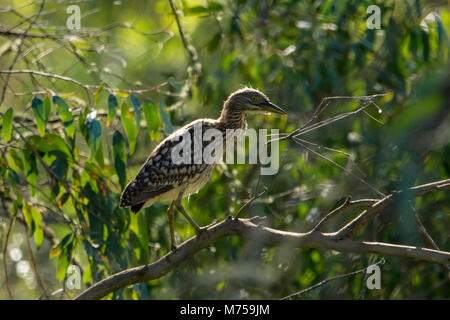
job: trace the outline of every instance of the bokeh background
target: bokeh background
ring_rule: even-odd
[[[291,132],[310,119],[315,109],[325,97],[385,94],[375,101],[382,113],[373,105],[360,113],[307,134],[302,138],[346,154],[314,148],[347,171],[293,143],[280,142],[280,171],[274,176],[263,176],[261,182],[269,190],[243,213],[243,217],[266,216],[270,226],[287,231],[305,232],[350,195],[355,199],[380,197],[367,184],[385,193],[450,177],[450,83],[449,50],[450,14],[448,2],[409,0],[364,1],[348,0],[266,0],[174,1],[184,39],[181,35],[169,1],[115,1],[1,0],[0,7],[0,105],[2,132],[0,140],[0,248],[0,299],[71,299],[90,285],[118,271],[154,261],[169,252],[170,244],[165,202],[159,202],[136,215],[117,206],[123,186],[133,177],[155,145],[175,129],[199,117],[218,118],[224,100],[233,91],[248,85],[261,90],[290,113],[288,117],[262,116],[249,118],[250,128],[277,128],[282,132]],[[383,257],[313,249],[269,248],[235,237],[227,237],[202,251],[162,278],[122,289],[106,297],[110,299],[278,299],[306,288],[327,278],[361,269]],[[441,265],[385,255],[385,263],[381,268],[381,290],[367,290],[364,274],[333,281],[298,298],[303,299],[449,299],[450,288],[448,270]],[[358,239],[431,247],[418,230],[410,203],[439,248],[449,251],[450,210],[448,193],[441,192],[413,199],[406,196],[354,236]],[[218,165],[208,186],[182,203],[201,226],[234,214],[253,194],[258,178],[257,165]],[[321,120],[356,109],[359,101],[333,100],[321,115]],[[70,289],[66,284],[68,265],[77,265],[81,273],[81,289]],[[176,214],[177,241],[188,239],[195,232],[181,215]],[[80,29],[69,30],[67,6],[78,5],[81,14]],[[367,28],[368,6],[379,6],[381,29]],[[329,225],[332,232],[358,213],[355,208]],[[33,71],[10,74],[12,70]],[[10,121],[16,129],[8,130]]]

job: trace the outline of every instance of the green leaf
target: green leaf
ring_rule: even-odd
[[[56,245],[53,247],[49,254],[50,259],[52,259],[59,255],[62,251],[63,248],[68,244],[71,239],[73,235],[72,233],[69,233]]]
[[[82,279],[84,283],[87,283],[92,281],[92,274],[90,265],[86,265],[88,266],[84,269],[83,275],[83,279]]]
[[[132,116],[126,103],[123,103],[121,109],[121,115],[122,123],[124,127],[128,139],[129,145],[129,153],[130,155],[134,153],[136,141],[136,137],[137,133],[134,121]]]
[[[113,138],[113,152],[114,164],[117,175],[119,179],[119,182],[122,188],[124,188],[126,183],[126,163],[127,157],[126,159],[125,142],[123,136],[119,131],[115,131]]]
[[[51,164],[49,167],[55,175],[61,179],[64,179],[66,172],[67,168],[66,167],[66,162],[64,161],[60,158],[56,158]]]
[[[37,248],[39,249],[41,247],[43,239],[42,217],[39,211],[35,208],[24,202],[22,210],[26,222],[30,230],[29,236],[30,236],[34,235]]]
[[[10,184],[15,188],[20,183],[20,179],[19,176],[16,171],[11,168],[8,168],[8,174],[7,179]]]
[[[116,115],[116,110],[118,106],[118,104],[116,96],[112,94],[109,94],[108,99],[108,109],[107,126],[110,126],[113,120],[115,119]]]
[[[100,122],[99,121],[95,119],[96,115],[96,110],[94,110],[88,114],[86,121],[86,127],[88,131],[88,143],[90,147],[90,159],[92,160],[96,155],[98,148],[99,150],[100,144],[100,139],[102,131]]]
[[[25,177],[29,185],[32,197],[33,196],[34,196],[36,192],[37,176],[37,172],[36,159],[32,151],[28,150],[23,150],[24,159],[26,159],[27,160],[23,162],[24,166],[24,171]]]
[[[72,114],[70,111],[69,107],[65,101],[61,97],[57,96],[53,96],[53,103],[56,105],[56,109],[66,129],[67,135],[72,138],[73,138],[75,130],[74,122]]]
[[[102,169],[105,166],[104,159],[103,149],[101,141],[100,140],[100,144],[98,148],[96,153],[95,158],[97,162],[100,166]]]
[[[24,167],[23,166],[23,162],[21,157],[17,154],[16,150],[11,148],[9,151],[9,154],[13,160],[15,165],[21,170],[23,171]]]
[[[185,10],[185,14],[188,15],[194,15],[203,14],[207,15],[217,11],[223,11],[223,5],[218,2],[212,1],[208,3],[208,7],[202,6],[197,6],[187,7]]]
[[[23,206],[22,211],[26,222],[30,230],[29,236],[30,235],[31,237],[34,233],[34,230],[35,226],[33,222],[33,218],[31,210],[31,207],[26,203],[24,203]]]
[[[138,99],[132,94],[130,95],[130,99],[134,108],[135,113],[136,117],[136,127],[139,131],[141,117],[140,108],[140,103]]]
[[[51,111],[51,101],[49,97],[46,97],[43,102],[44,112],[45,117],[45,121],[46,123],[48,122]]]
[[[56,276],[58,280],[63,280],[66,274],[66,271],[72,259],[72,253],[74,245],[74,238],[72,233],[67,234],[61,241],[50,253],[50,257],[58,256],[58,263],[57,272]]]
[[[42,139],[39,135],[35,135],[28,137],[29,142],[33,145],[36,149],[45,153],[54,152],[60,152],[59,154],[68,160],[72,160],[72,154],[69,148],[64,139],[59,136],[55,134],[46,134]]]
[[[69,260],[67,256],[67,250],[65,250],[63,249],[61,254],[59,254],[58,262],[57,273],[56,275],[57,279],[61,281],[64,280],[65,275],[68,267],[69,265]]]
[[[2,132],[3,138],[5,142],[9,142],[11,139],[12,128],[13,110],[12,108],[9,108],[6,112],[3,117],[2,128]]]
[[[34,234],[36,245],[38,249],[41,247],[43,239],[43,238],[42,217],[39,211],[33,207],[30,206],[33,222],[35,226],[35,230]]]
[[[167,133],[170,134],[173,132],[173,127],[170,118],[169,114],[167,113],[165,109],[165,105],[164,100],[161,100],[159,109],[162,121],[164,122],[166,130]]]
[[[36,97],[35,96],[32,100],[32,108],[33,112],[39,132],[41,136],[41,137],[45,135],[45,128],[46,124],[48,121],[51,109],[51,103],[49,98],[48,97],[43,101]]]
[[[153,140],[159,140],[159,133],[160,119],[157,108],[155,106],[152,100],[145,100],[143,105],[142,107],[147,124],[148,129],[150,137]]]
[[[94,95],[94,101],[95,105],[98,105],[100,98],[100,94],[103,89],[104,83],[102,82],[99,87],[96,91]]]
[[[66,192],[67,193],[65,193],[58,199],[57,203],[57,207],[60,208],[66,203],[70,196],[70,194]]]

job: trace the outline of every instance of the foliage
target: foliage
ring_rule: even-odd
[[[290,113],[287,119],[273,117],[249,119],[251,128],[279,128],[281,132],[291,132],[309,119],[324,97],[387,94],[376,102],[383,112],[372,106],[362,113],[306,134],[304,139],[346,154],[319,150],[330,159],[358,175],[383,193],[450,177],[450,152],[448,141],[450,88],[449,53],[450,11],[438,1],[358,1],[350,0],[282,1],[266,0],[180,1],[182,26],[189,42],[189,55],[180,37],[168,1],[90,2],[79,3],[83,16],[81,30],[65,29],[66,4],[47,0],[41,13],[40,2],[11,1],[3,6],[0,30],[0,70],[32,70],[60,76],[56,78],[37,74],[1,74],[1,135],[0,142],[1,248],[7,247],[8,282],[16,298],[38,298],[62,287],[70,264],[81,266],[84,287],[124,269],[154,261],[168,252],[170,244],[165,202],[158,202],[134,216],[130,210],[118,207],[121,192],[159,141],[181,126],[199,117],[217,118],[226,95],[245,85],[257,87]],[[293,252],[288,248],[268,248],[230,236],[198,254],[165,277],[116,291],[109,299],[152,299],[281,298],[326,278],[366,267],[375,257],[312,249]],[[280,169],[276,176],[261,177],[268,192],[243,214],[267,216],[274,228],[304,232],[351,194],[355,199],[380,196],[335,165],[285,140],[280,145]],[[305,298],[383,299],[448,298],[449,288],[445,267],[433,264],[385,256],[381,290],[366,290],[363,275],[336,281],[309,293]],[[442,192],[412,200],[407,196],[357,234],[364,239],[428,247],[415,225],[409,201],[413,201],[424,225],[442,250],[450,250],[448,234],[450,227],[449,197]],[[183,201],[185,207],[201,226],[235,213],[253,195],[259,172],[254,165],[217,166],[211,181],[195,196]],[[374,3],[381,7],[381,31],[366,28],[367,7]],[[354,109],[358,104],[338,99],[329,104],[321,119]],[[175,218],[178,242],[195,234],[180,214]],[[37,268],[32,268],[32,256],[15,257],[12,249],[26,251],[24,237],[33,236],[32,250]],[[332,231],[359,211],[351,210],[328,228]],[[0,298],[8,298],[5,273],[1,272]],[[37,14],[36,24],[21,23],[25,18]],[[64,288],[67,298],[81,292]],[[28,261],[28,272],[18,267],[21,261]],[[4,30],[22,32],[22,36],[7,34]],[[198,60],[188,58],[197,53]],[[39,285],[41,278],[46,292]]]

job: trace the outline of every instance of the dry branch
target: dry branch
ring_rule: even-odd
[[[392,194],[379,201],[339,231],[335,233],[321,233],[315,227],[312,231],[305,233],[287,232],[258,225],[262,218],[256,217],[249,219],[235,219],[229,218],[211,227],[207,230],[181,244],[178,248],[153,263],[122,271],[107,278],[97,283],[80,294],[76,299],[100,299],[113,292],[126,286],[159,278],[171,271],[181,263],[187,260],[199,251],[212,245],[221,238],[233,235],[255,241],[265,246],[272,247],[281,245],[293,248],[321,248],[353,253],[364,254],[371,253],[404,257],[439,263],[445,265],[450,264],[450,252],[404,245],[377,242],[357,241],[350,239],[346,236],[340,237],[341,233],[348,235],[347,231],[356,230],[359,225],[364,225],[391,202]],[[407,189],[416,197],[426,193],[450,189],[450,179]]]
[[[393,203],[394,198],[404,191],[398,191],[387,196],[380,200],[371,207],[363,212],[357,217],[342,228],[336,233],[336,237],[349,237],[361,228],[368,222],[380,213],[384,209],[389,205]],[[410,188],[406,190],[408,192],[412,193],[411,196],[420,196],[428,193],[442,190],[446,190],[450,189],[450,179],[445,179],[447,180],[443,180]]]

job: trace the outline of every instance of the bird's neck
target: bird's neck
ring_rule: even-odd
[[[239,108],[235,108],[228,103],[227,102],[225,103],[218,121],[224,128],[225,129],[241,129],[245,130],[247,128],[246,115],[246,114],[242,112]]]

